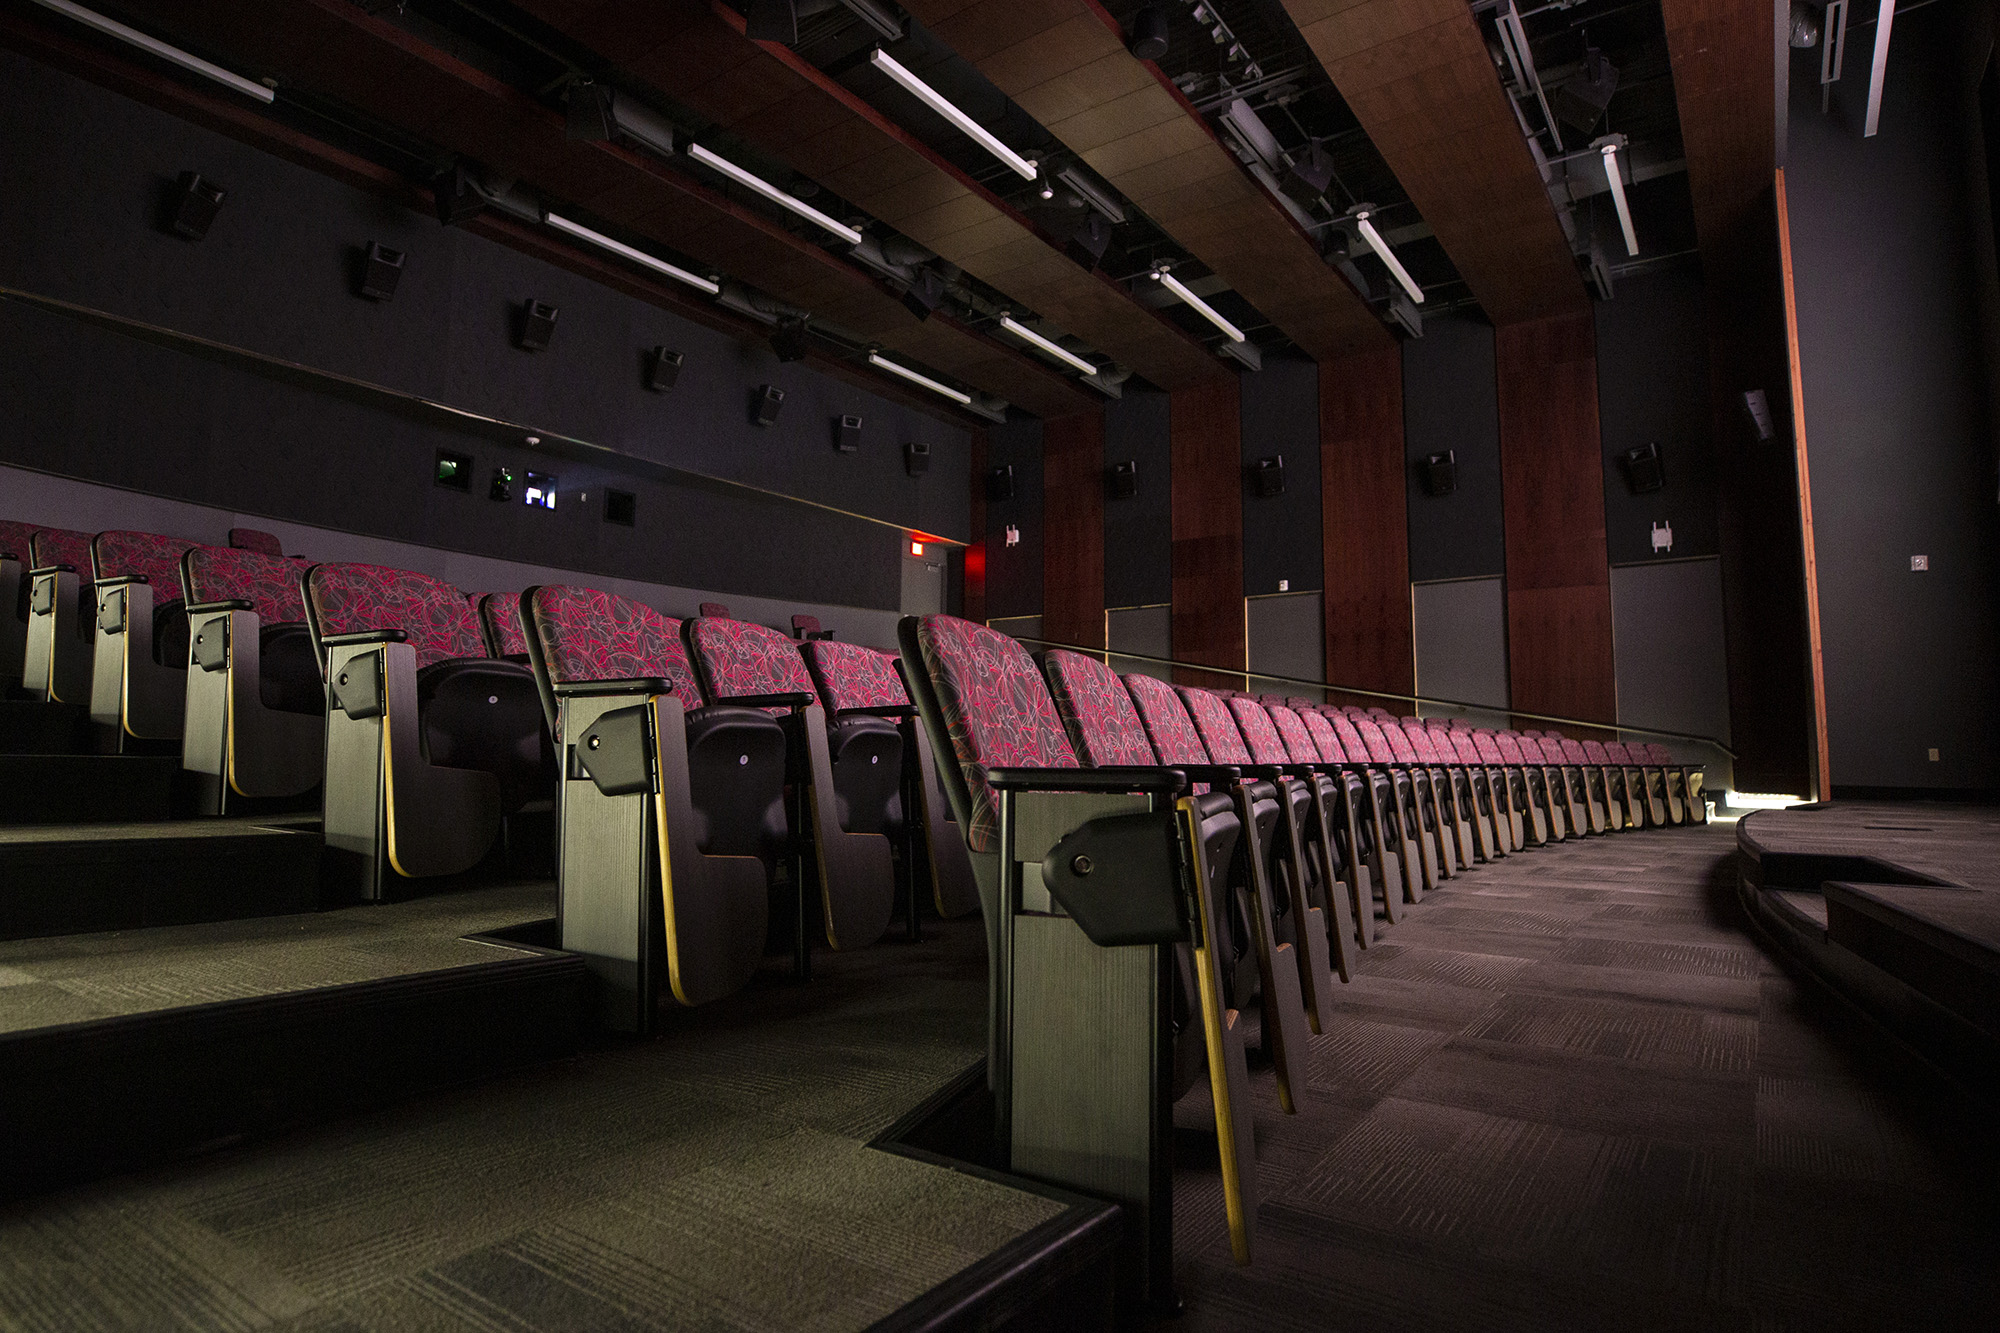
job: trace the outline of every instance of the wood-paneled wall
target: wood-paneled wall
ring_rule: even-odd
[[[965,619],[983,625],[987,616],[986,578],[987,558],[985,481],[988,453],[986,429],[980,428],[972,430],[970,440],[970,485],[969,490],[970,540],[962,561],[961,613]]]
[[[1363,689],[1410,693],[1415,687],[1404,464],[1404,427],[1401,349],[1321,365],[1319,374],[1325,657],[1326,680]]]
[[[1172,642],[1174,659],[1240,672],[1247,668],[1247,643],[1243,616],[1240,387],[1232,376],[1216,385],[1179,390],[1170,396],[1170,429],[1172,453]],[[1227,684],[1209,673],[1188,673],[1195,678],[1184,683]]]
[[[1104,414],[1099,409],[1045,422],[1043,438],[1043,637],[1052,641],[1101,648],[1105,646],[1104,587]]]
[[[1496,330],[1496,364],[1502,469],[1511,696],[1516,710],[1615,723],[1616,691],[1593,320],[1588,312],[1502,326]]]

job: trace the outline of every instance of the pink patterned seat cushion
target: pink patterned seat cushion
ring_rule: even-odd
[[[1428,729],[1417,719],[1401,719],[1399,727],[1411,748],[1415,762],[1428,766],[1435,766],[1445,762],[1432,740]]]
[[[551,680],[553,684],[647,678],[666,679],[687,709],[701,706],[703,697],[682,641],[681,622],[638,602],[593,589],[550,584],[536,589],[529,610]]]
[[[1228,706],[1254,762],[1262,764],[1284,764],[1293,761],[1283,739],[1262,704],[1257,700],[1245,695],[1237,695],[1227,700]]]
[[[1389,719],[1380,723],[1380,730],[1395,762],[1404,765],[1415,765],[1421,762],[1417,753],[1407,733],[1400,724],[1400,719]]]
[[[330,563],[313,567],[308,577],[307,590],[323,636],[387,629],[403,630],[414,650],[418,670],[444,660],[487,658],[488,647],[471,605],[456,587],[420,573],[357,563]]]
[[[106,531],[97,535],[92,544],[94,577],[98,580],[137,576],[144,578],[151,589],[155,608],[182,600],[181,557],[197,544],[184,539],[130,531]]]
[[[1677,766],[1671,754],[1663,744],[1657,743],[1646,743],[1643,748],[1648,757],[1648,761],[1651,765],[1665,767]]]
[[[821,696],[830,712],[837,713],[855,709],[907,706],[910,702],[892,655],[865,646],[829,640],[813,640],[800,646]]]
[[[1227,702],[1215,692],[1195,687],[1179,687],[1179,694],[1211,758],[1217,764],[1240,765],[1255,762],[1248,746],[1242,736]]]
[[[1605,743],[1604,748],[1610,763],[1621,766],[1639,766],[1642,761],[1635,759],[1624,743],[1618,742]]]
[[[25,566],[32,557],[31,546],[32,535],[39,530],[33,525],[10,521],[0,520],[0,553],[9,556]]]
[[[245,528],[230,528],[227,538],[230,547],[273,557],[284,557],[282,544],[276,535],[260,530]]]
[[[1265,710],[1282,741],[1293,762],[1312,764],[1323,762],[1323,755],[1298,713],[1285,704],[1266,702]]]
[[[94,579],[90,534],[58,529],[36,529],[31,539],[32,567],[36,568],[67,565],[75,569],[80,583],[88,584]]]
[[[1599,766],[1608,766],[1613,762],[1603,744],[1594,740],[1582,742],[1582,747],[1585,757],[1585,762]]]
[[[1471,734],[1468,730],[1453,728],[1440,733],[1439,743],[1441,747],[1449,745],[1451,753],[1461,765],[1479,766],[1488,762],[1479,751]]]
[[[1490,766],[1506,766],[1510,761],[1506,759],[1492,731],[1480,730],[1472,733],[1472,741],[1480,761]]]
[[[1564,763],[1574,765],[1585,765],[1591,762],[1583,745],[1575,739],[1563,738],[1557,742]]]
[[[1317,747],[1325,763],[1346,763],[1348,759],[1334,726],[1324,714],[1315,709],[1308,709],[1297,714],[1303,725]]]
[[[528,651],[526,637],[521,625],[519,593],[497,592],[480,595],[477,601],[479,615],[490,642],[501,658],[525,655]]]
[[[776,629],[721,617],[702,616],[685,625],[691,655],[715,702],[726,703],[732,698],[784,694],[805,694],[813,703],[821,701],[796,641]],[[781,707],[773,707],[774,712],[786,711]]]
[[[968,845],[975,851],[992,850],[996,839],[998,803],[984,775],[992,768],[1076,768],[1079,764],[1043,678],[1022,644],[994,630],[954,617],[934,614],[919,621],[917,636],[926,672],[933,681],[944,720],[971,797],[972,817],[966,830]]]
[[[1042,662],[1053,702],[1076,752],[1089,767],[1153,766],[1158,763],[1144,726],[1122,681],[1101,661],[1064,650],[1049,650]]]
[[[182,565],[190,600],[197,603],[239,600],[250,600],[263,625],[304,622],[305,616],[299,565],[291,560],[260,554],[244,549],[197,546],[188,552]]]
[[[1502,757],[1503,764],[1509,766],[1525,766],[1531,762],[1520,743],[1520,738],[1517,733],[1503,731],[1494,734],[1493,739],[1495,747]],[[1538,756],[1534,762],[1539,762]]]
[[[1154,677],[1135,673],[1124,676],[1124,681],[1154,751],[1162,764],[1208,764],[1210,760],[1200,736],[1173,686]]]
[[[1389,764],[1397,762],[1396,754],[1384,731],[1375,718],[1365,715],[1351,720],[1372,764]]]

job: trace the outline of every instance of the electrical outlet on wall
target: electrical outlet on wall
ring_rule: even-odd
[[[1940,759],[1940,750],[1936,747],[1930,747],[1927,752],[1929,762],[1938,762]]]
[[[1910,569],[1914,572],[1927,572],[1929,568],[1928,555],[1911,555],[1910,560]]]
[[[1278,592],[1283,593],[1289,591],[1289,579],[1282,579],[1278,581]]]

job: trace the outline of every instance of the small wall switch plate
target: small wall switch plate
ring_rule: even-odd
[[[1926,572],[1929,568],[1928,555],[1911,555],[1910,560],[1910,569],[1914,572]]]
[[[1289,579],[1281,579],[1278,583],[1278,591],[1282,593],[1289,591]]]
[[[1936,747],[1930,747],[1927,752],[1929,762],[1937,762],[1940,760],[1940,750]]]

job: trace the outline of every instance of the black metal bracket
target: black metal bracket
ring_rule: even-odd
[[[207,623],[195,634],[191,650],[193,662],[204,671],[212,672],[224,669],[228,658],[228,617],[219,617]]]
[[[1106,947],[1184,942],[1190,937],[1181,892],[1182,870],[1175,811],[1169,809],[1104,816],[1087,821],[1061,839],[1042,861],[1042,878],[1049,892],[1094,943]]]
[[[113,634],[123,632],[126,627],[127,591],[122,587],[111,589],[105,598],[99,611],[98,626],[102,631]]]
[[[332,687],[334,704],[354,720],[364,720],[382,716],[386,710],[386,698],[382,676],[382,654],[367,653],[350,660],[333,678]]]
[[[652,787],[652,773],[648,755],[647,722],[649,703],[609,711],[599,716],[572,747],[572,760],[606,797],[648,793]]]

